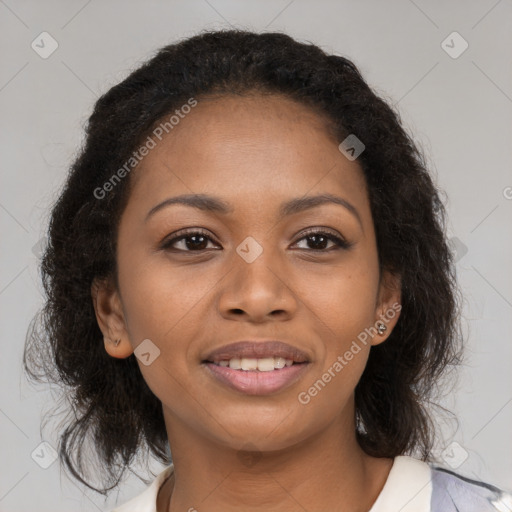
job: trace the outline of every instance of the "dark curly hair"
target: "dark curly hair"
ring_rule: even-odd
[[[52,210],[47,245],[40,264],[46,302],[29,326],[23,360],[25,369],[33,379],[59,383],[71,414],[60,436],[59,455],[66,468],[84,484],[104,494],[116,487],[137,454],[151,454],[164,464],[171,462],[161,403],[145,383],[134,355],[124,359],[111,358],[105,351],[102,333],[97,323],[91,295],[92,280],[113,277],[117,285],[116,244],[118,223],[128,200],[134,176],[123,178],[100,201],[94,193],[121,168],[157,124],[189,99],[214,94],[282,94],[314,109],[326,119],[340,141],[353,133],[367,146],[357,160],[364,171],[376,234],[380,271],[387,270],[401,277],[402,310],[398,322],[386,342],[371,348],[367,365],[355,390],[358,441],[366,453],[379,458],[416,453],[424,460],[432,459],[435,427],[430,409],[446,370],[461,361],[460,307],[453,258],[445,236],[445,209],[427,168],[425,158],[401,125],[399,114],[371,89],[350,59],[326,53],[316,45],[301,43],[282,33],[256,33],[240,30],[205,31],[164,48],[98,99],[87,124],[85,144],[72,166],[63,189]],[[94,486],[87,479],[83,459],[86,441],[91,442],[105,472],[100,486]]]

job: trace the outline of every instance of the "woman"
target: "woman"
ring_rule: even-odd
[[[371,511],[495,511],[511,505],[510,496],[495,488],[436,467],[432,456],[436,430],[426,409],[446,368],[460,361],[461,340],[454,264],[444,233],[444,208],[418,149],[400,125],[397,114],[369,88],[352,62],[281,34],[222,31],[201,34],[165,48],[98,100],[88,125],[86,143],[53,210],[48,245],[42,265],[47,296],[41,331],[33,328],[25,357],[27,369],[36,378],[40,354],[47,354],[44,372],[66,385],[75,416],[61,437],[60,455],[68,470],[83,483],[105,493],[117,486],[125,470],[145,449],[168,466],[143,493],[115,511]],[[101,485],[95,486],[81,458],[91,440],[105,470]]]

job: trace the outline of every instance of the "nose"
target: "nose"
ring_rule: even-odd
[[[272,320],[287,320],[293,317],[298,307],[298,299],[289,275],[285,269],[284,265],[280,264],[276,255],[264,250],[253,262],[246,261],[236,253],[233,257],[232,269],[225,277],[219,300],[220,313],[224,318],[256,323],[262,323]]]

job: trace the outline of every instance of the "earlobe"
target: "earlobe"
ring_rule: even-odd
[[[384,342],[388,337],[391,330],[385,322],[386,321],[382,319],[375,322],[373,329],[375,333],[372,338],[371,343],[372,347],[378,345]]]
[[[378,345],[387,339],[395,326],[400,315],[401,307],[401,276],[385,270],[382,276],[380,284],[376,311],[378,311],[378,315],[375,324],[376,334],[373,338],[372,345]]]
[[[110,356],[118,358],[125,358],[133,353],[133,349],[129,340],[122,308],[118,292],[110,279],[95,279],[91,286],[91,295],[98,325],[103,334],[105,349]]]
[[[129,357],[134,351],[128,339],[124,340],[120,338],[114,340],[104,337],[104,343],[106,352],[112,357],[119,358],[123,359]]]

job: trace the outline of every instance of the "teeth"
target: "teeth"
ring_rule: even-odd
[[[242,369],[241,363],[241,359],[237,358],[232,358],[234,359],[229,360],[229,367],[232,369],[238,370]]]
[[[242,358],[241,361],[241,369],[244,370],[256,370],[258,367],[258,360],[256,359],[246,358]]]
[[[257,360],[257,369],[260,371],[270,371],[274,370],[274,359],[275,358],[271,357],[270,358],[266,358],[260,359]]]
[[[293,364],[293,360],[280,357],[269,357],[265,358],[233,358],[229,360],[223,360],[216,363],[220,366],[238,370],[252,371],[256,370],[265,372],[266,371],[271,371],[275,369],[280,369],[294,365]]]
[[[276,357],[278,358],[274,358],[274,364],[275,368],[281,368],[285,367],[286,360],[285,359],[281,357]]]

